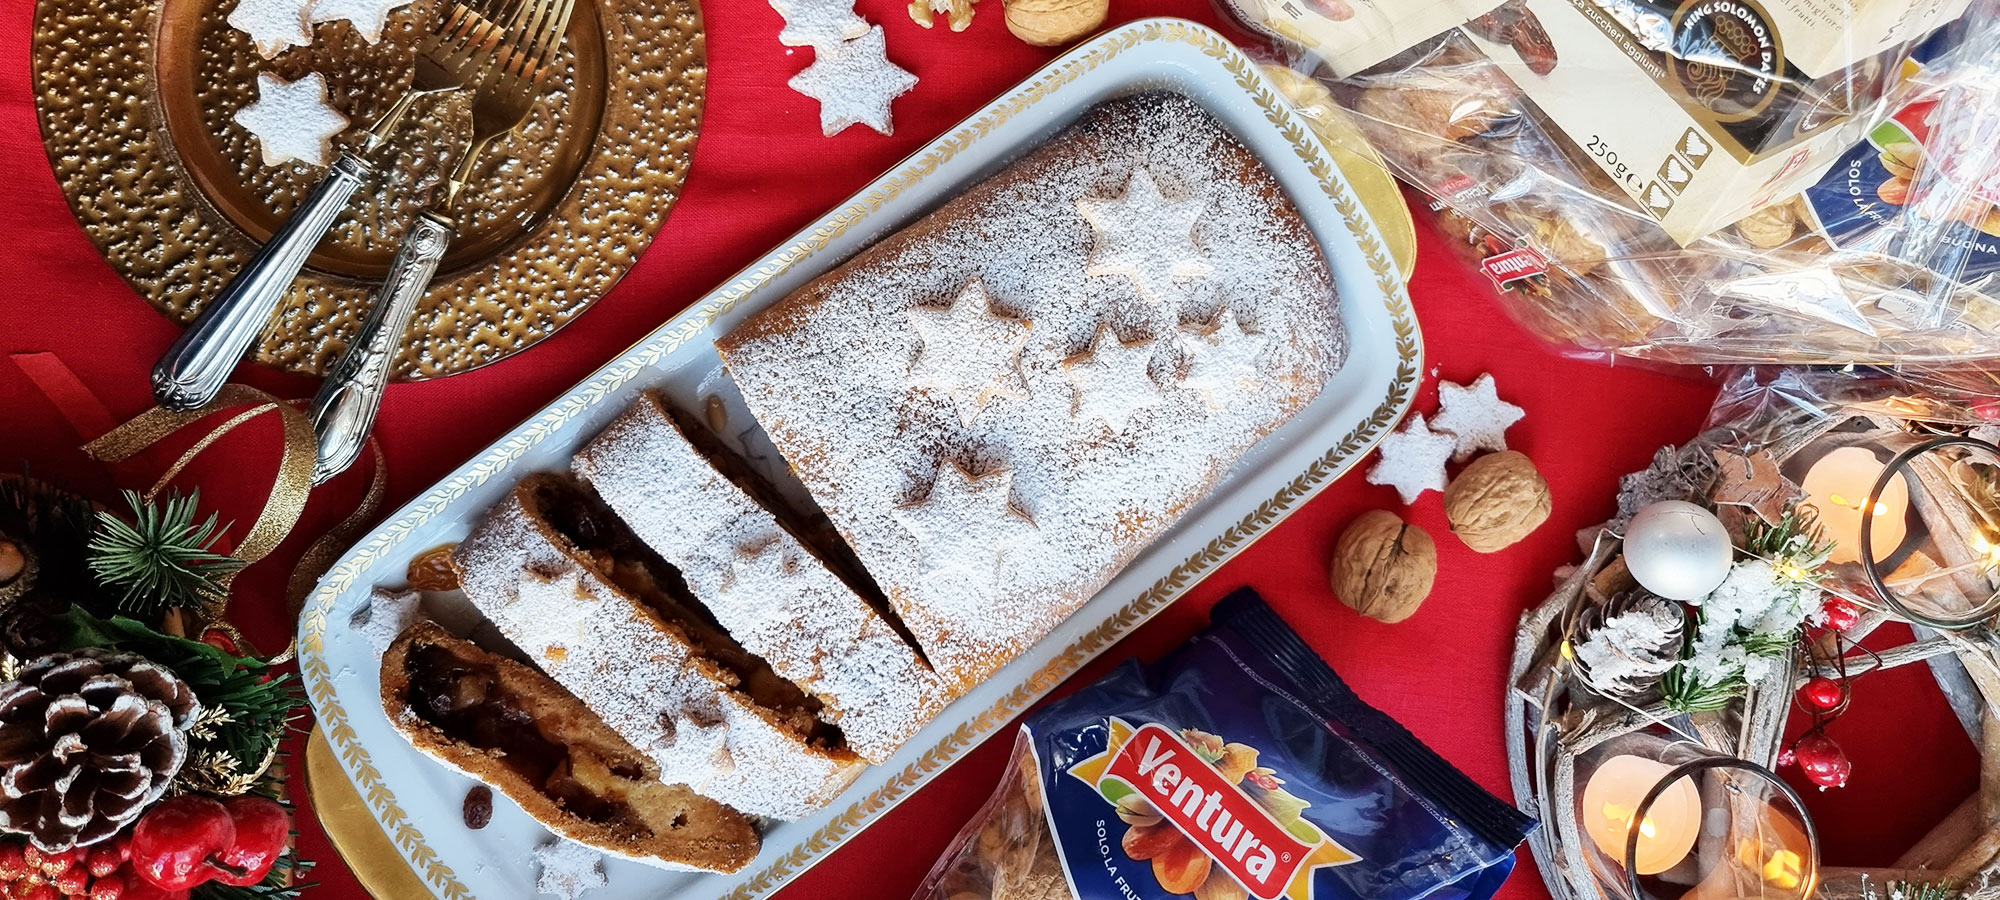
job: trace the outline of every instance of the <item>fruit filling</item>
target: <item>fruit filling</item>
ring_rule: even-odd
[[[820,719],[821,702],[775,672],[766,661],[745,649],[727,633],[687,587],[679,572],[633,535],[627,526],[589,488],[567,478],[538,478],[535,497],[544,518],[606,579],[639,600],[662,620],[679,628],[699,653],[719,665],[738,680],[734,688],[776,715],[782,724],[809,742],[828,747],[844,746],[844,739],[837,727]]]
[[[408,708],[453,739],[490,753],[499,763],[579,818],[615,826],[637,824],[628,798],[631,792],[649,779],[637,760],[606,761],[585,747],[572,746],[544,731],[541,723],[507,687],[495,666],[469,661],[443,647],[421,643],[411,648],[404,661],[409,687]]]

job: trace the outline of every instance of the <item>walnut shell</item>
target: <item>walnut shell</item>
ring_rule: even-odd
[[[1004,0],[1005,23],[1015,36],[1034,46],[1058,46],[1070,43],[1094,31],[1103,24],[1108,14],[1109,0]]]
[[[1403,522],[1394,512],[1374,509],[1359,516],[1345,530],[1336,543],[1332,568],[1332,587],[1339,599],[1360,614],[1387,623],[1400,622],[1413,614],[1432,589],[1437,569],[1437,557],[1434,542],[1422,528]]]
[[[1515,543],[1545,522],[1551,512],[1551,499],[1548,486],[1527,456],[1516,451],[1500,451],[1476,459],[1449,484],[1444,493],[1445,510],[1453,530],[1469,548],[1482,553],[1495,552]]]

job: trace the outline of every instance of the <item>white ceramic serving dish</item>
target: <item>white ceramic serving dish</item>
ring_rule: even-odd
[[[1407,295],[1382,237],[1333,160],[1248,59],[1216,32],[1194,23],[1159,18],[1117,27],[1056,60],[667,323],[393,515],[334,565],[308,600],[300,625],[299,658],[308,694],[336,756],[389,836],[431,891],[448,900],[532,898],[536,873],[531,851],[548,833],[510,802],[500,799],[488,828],[470,831],[460,817],[468,780],[412,750],[394,731],[379,706],[379,656],[347,623],[375,586],[401,586],[411,557],[462,537],[481,512],[527,472],[564,468],[573,452],[647,387],[660,387],[691,407],[715,388],[702,384],[720,365],[711,341],[737,323],[990,174],[1108,98],[1144,89],[1168,88],[1197,99],[1258,155],[1289,193],[1326,254],[1337,282],[1350,355],[1320,398],[1253,450],[1223,484],[1070,619],[989,681],[957,701],[889,761],[872,767],[834,803],[811,818],[769,826],[759,858],[735,875],[672,873],[625,861],[607,861],[608,886],[590,893],[592,900],[757,898],[774,892],[1004,725],[1072,672],[1134,629],[1357,462],[1402,417],[1420,377],[1422,345]],[[724,390],[735,423],[751,421],[731,390]],[[425,600],[451,626],[450,596]]]

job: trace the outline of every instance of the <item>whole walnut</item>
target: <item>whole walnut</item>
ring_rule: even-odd
[[[1548,486],[1527,456],[1516,451],[1501,451],[1481,457],[1468,466],[1449,484],[1444,493],[1445,510],[1453,530],[1469,548],[1482,553],[1495,552],[1517,542],[1542,524],[1551,512],[1551,499]]]
[[[1397,515],[1384,509],[1365,512],[1349,525],[1337,541],[1332,566],[1332,588],[1342,602],[1360,614],[1387,623],[1398,623],[1413,614],[1432,589],[1437,569],[1437,556],[1433,539],[1420,527],[1403,522]]]
[[[1004,0],[1005,22],[1014,35],[1027,43],[1038,46],[1060,46],[1076,40],[1094,31],[1103,24],[1108,13],[1109,0]]]

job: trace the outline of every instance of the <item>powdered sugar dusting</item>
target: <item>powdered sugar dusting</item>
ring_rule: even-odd
[[[1030,335],[1033,323],[995,311],[983,286],[975,279],[944,308],[920,306],[909,309],[910,324],[923,339],[909,376],[913,385],[943,391],[957,406],[962,423],[970,425],[989,401],[999,396],[1022,397],[1026,386],[1020,370],[1020,354]]]
[[[366,603],[355,611],[350,618],[350,627],[364,638],[377,654],[384,653],[402,631],[423,617],[419,607],[422,595],[416,591],[395,591],[377,587],[370,594]]]
[[[1157,406],[1162,402],[1162,391],[1149,372],[1155,353],[1156,343],[1150,339],[1125,343],[1107,326],[1100,326],[1089,348],[1082,354],[1063,362],[1064,373],[1075,389],[1074,414],[1081,420],[1102,420],[1114,435],[1123,432],[1133,416],[1142,410]]]
[[[858,775],[863,763],[849,755],[808,746],[733,687],[734,677],[693,654],[683,635],[662,625],[634,601],[583,568],[545,537],[521,506],[517,492],[495,507],[455,552],[466,596],[544,671],[656,763],[664,782],[682,784],[748,814],[795,819],[826,803]]]
[[[770,4],[784,19],[786,24],[779,34],[779,41],[788,46],[831,47],[866,34],[869,27],[867,21],[855,13],[853,0],[769,0]]]
[[[307,26],[307,8],[313,0],[240,0],[225,20],[228,25],[249,35],[260,55],[268,59],[276,56],[292,46],[306,46],[312,43],[312,35]]]
[[[1345,357],[1333,288],[1321,252],[1272,177],[1192,99],[1156,93],[1105,103],[1070,131],[754,319],[718,343],[748,405],[875,578],[940,671],[963,684],[978,680],[1054,627],[1198,500],[1251,446],[1314,398]],[[1024,396],[991,398],[977,419],[966,425],[949,398],[910,387],[903,376],[925,346],[908,315],[912,308],[943,305],[978,280],[997,309],[1034,323],[1020,356]],[[1212,272],[1188,283],[1173,302],[1149,302],[1128,276],[1088,276],[1095,231],[1079,212],[1078,200],[1121,196],[1142,169],[1165,198],[1204,198],[1188,234]],[[1063,364],[1091,348],[1105,325],[1126,341],[1156,344],[1151,372],[1161,395],[1113,434],[1100,416],[1077,416],[1076,388]],[[1258,388],[1210,398],[1184,384],[1188,359],[1172,342],[1182,326],[1213,322],[1224,309],[1267,346],[1252,357]],[[912,546],[913,513],[937,502],[949,505],[950,519],[1004,532],[1000,568],[978,591],[933,575],[949,567],[969,571],[993,561],[994,550],[967,542],[965,559],[941,565],[937,555],[953,548]],[[1006,472],[1009,503],[954,479],[962,473]]]
[[[557,836],[553,841],[536,846],[534,856],[541,868],[536,883],[537,893],[555,896],[561,900],[578,900],[589,890],[606,886],[607,880],[602,868],[603,855],[594,849]]]
[[[1086,273],[1094,276],[1111,275],[1129,278],[1142,296],[1154,303],[1168,302],[1181,296],[1180,282],[1209,276],[1215,269],[1195,245],[1192,232],[1208,203],[1197,193],[1171,202],[1164,196],[1146,167],[1135,168],[1121,197],[1108,199],[1085,196],[1076,200],[1079,213],[1091,224],[1095,235]]]
[[[865,759],[884,760],[939,711],[949,695],[945,687],[890,625],[782,527],[773,515],[717,471],[683,435],[650,395],[632,407],[578,455],[573,466],[640,538],[681,571],[691,590],[742,646],[766,660],[776,672],[826,704],[820,717],[842,729],[850,746]]]
[[[1261,372],[1260,357],[1271,342],[1265,335],[1244,333],[1234,309],[1224,309],[1209,325],[1196,327],[1182,326],[1179,344],[1187,360],[1187,373],[1183,383],[1202,394],[1212,407],[1222,407],[1234,398],[1257,391]]]
[[[886,59],[886,46],[883,29],[878,24],[858,37],[842,44],[816,47],[814,63],[787,82],[790,88],[819,102],[822,133],[830,137],[855,124],[864,124],[885,135],[892,133],[890,107],[893,99],[913,89],[919,79]]]

